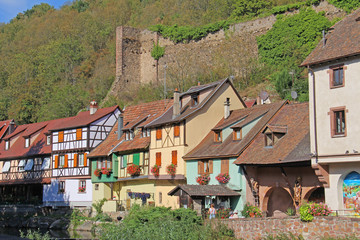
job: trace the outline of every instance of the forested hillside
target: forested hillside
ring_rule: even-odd
[[[254,64],[261,67],[247,79],[248,87],[269,79],[284,98],[289,92],[282,89],[297,89],[302,100],[306,100],[307,86],[303,72],[297,66],[318,42],[322,30],[328,29],[332,23],[322,13],[318,14],[306,7],[318,4],[319,0],[296,1],[292,0],[201,0],[197,1],[189,0],[76,0],[70,5],[66,5],[58,10],[47,4],[36,5],[31,9],[21,13],[8,24],[0,24],[0,120],[13,118],[20,123],[29,123],[74,115],[87,106],[92,99],[102,102],[115,78],[115,27],[122,25],[154,30],[180,44],[193,40],[197,40],[209,33],[227,27],[233,23],[273,14],[279,14],[275,26],[265,35],[258,38],[259,52],[260,57]],[[163,97],[158,93],[161,86],[149,85],[130,94],[139,101],[146,101]],[[360,5],[358,0],[330,0],[333,4],[349,12]],[[204,82],[212,80],[206,76],[226,77],[228,73],[209,69],[209,75],[192,79],[193,83],[199,81]],[[116,98],[105,104],[119,103],[123,104],[131,104],[131,99],[124,100],[120,94]],[[285,17],[282,12],[301,9],[299,14]],[[299,79],[293,87],[292,83],[294,78]],[[294,72],[293,76],[287,74],[290,70]],[[293,34],[284,34],[289,31]]]

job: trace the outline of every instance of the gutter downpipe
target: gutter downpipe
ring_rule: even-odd
[[[315,163],[318,164],[318,151],[317,134],[317,126],[316,109],[316,101],[315,84],[315,74],[313,70],[311,69],[309,65],[307,66],[309,73],[310,71],[312,76],[313,92],[313,106],[314,122],[315,146]]]

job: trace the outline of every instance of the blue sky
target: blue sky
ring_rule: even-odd
[[[3,22],[8,23],[12,18],[16,17],[18,13],[23,12],[27,10],[32,8],[34,5],[42,3],[47,3],[52,6],[56,8],[60,8],[65,2],[72,2],[68,0],[0,0],[0,23]]]

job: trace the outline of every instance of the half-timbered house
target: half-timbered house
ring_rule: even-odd
[[[44,205],[55,206],[86,207],[90,207],[92,203],[92,194],[90,169],[90,165],[87,159],[87,154],[104,140],[110,132],[120,114],[120,110],[118,106],[110,107],[101,109],[97,109],[97,104],[93,101],[90,106],[90,111],[81,112],[76,116],[57,121],[57,124],[50,129],[51,136],[52,162],[52,176],[51,183],[44,186]]]
[[[104,198],[108,199],[103,208],[104,211],[113,211],[127,209],[134,203],[143,204],[149,204],[154,203],[155,187],[155,180],[149,180],[150,168],[149,159],[150,129],[146,128],[145,125],[163,114],[168,108],[172,106],[172,100],[168,99],[126,107],[120,116],[118,121],[107,138],[87,156],[91,162],[92,169],[93,197],[93,202]],[[128,169],[132,168],[134,169],[139,167],[139,172],[134,174]],[[140,193],[143,197],[138,197]]]

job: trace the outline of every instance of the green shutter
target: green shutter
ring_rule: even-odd
[[[123,155],[123,163],[122,165],[125,169],[127,166],[127,155]]]
[[[116,154],[112,154],[112,166],[113,176],[116,177],[118,176],[118,156]]]
[[[135,153],[137,154],[133,154],[133,164],[138,165],[139,165],[140,161],[140,153]]]

